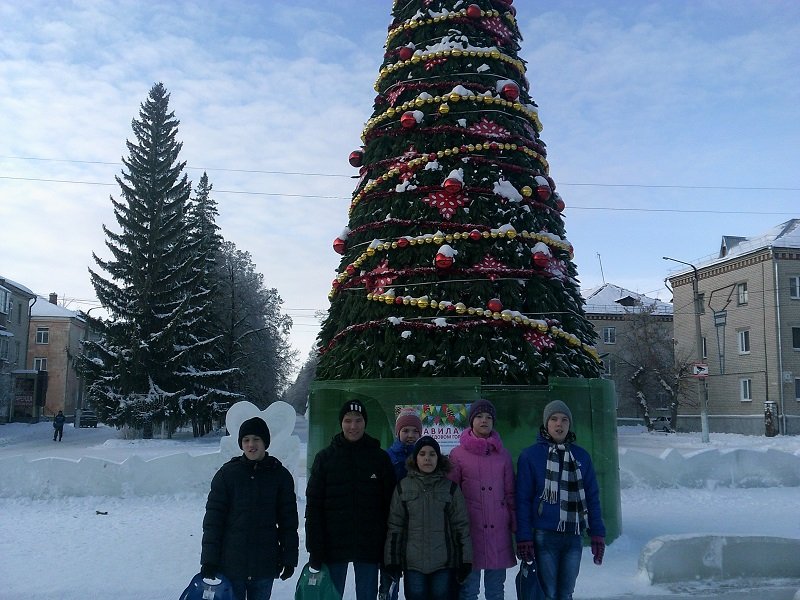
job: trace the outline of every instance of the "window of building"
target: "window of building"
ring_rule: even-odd
[[[34,359],[33,366],[34,370],[41,371],[47,371],[47,357],[35,357]]]
[[[737,301],[738,305],[744,305],[748,303],[748,289],[747,284],[748,283],[745,282],[737,284]]]
[[[740,401],[752,401],[752,380],[749,378],[740,379]]]
[[[749,329],[745,329],[738,332],[738,349],[740,354],[746,354],[750,353],[750,334]]]
[[[697,305],[696,309],[699,313],[700,314],[705,314],[705,294],[703,293],[698,293],[697,298]]]
[[[0,339],[0,360],[4,361],[8,361],[9,353],[9,344],[8,340],[5,336]]]
[[[792,327],[792,346],[794,350],[800,350],[800,327]]]
[[[795,378],[794,382],[795,384],[795,399],[800,402],[800,378]]]
[[[800,299],[800,276],[789,276],[789,282],[790,298],[795,299]]]
[[[616,327],[603,327],[603,342],[606,344],[616,344]]]
[[[706,337],[704,335],[702,338],[702,358],[708,358],[707,343]]]
[[[36,336],[36,344],[49,344],[49,328],[45,327],[37,327]]]
[[[10,292],[4,288],[0,288],[0,313],[5,314],[10,310],[11,306],[11,299]]]

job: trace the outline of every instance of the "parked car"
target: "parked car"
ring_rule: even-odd
[[[672,427],[671,422],[671,418],[666,416],[659,416],[652,421],[652,430],[657,431],[669,433],[674,433],[675,431]]]
[[[87,409],[82,409],[80,419],[80,427],[92,427],[97,428],[98,423],[98,419],[96,414],[93,410]]]

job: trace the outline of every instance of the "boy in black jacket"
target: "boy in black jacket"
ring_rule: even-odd
[[[306,496],[306,538],[310,568],[319,569],[323,563],[327,566],[335,587],[343,596],[348,566],[352,561],[354,568],[357,600],[375,600],[378,590],[378,572],[383,556],[389,506],[395,483],[395,475],[390,459],[377,440],[365,433],[367,414],[364,406],[359,400],[350,400],[342,406],[339,415],[342,432],[335,435],[330,445],[316,454],[308,481]]]
[[[239,445],[243,452],[242,456],[233,458],[219,469],[212,480],[204,517],[201,560],[203,576],[211,579],[219,572],[230,578],[237,600],[266,600],[270,599],[274,578],[285,580],[291,577],[297,564],[299,543],[297,506],[293,478],[287,469],[275,458],[266,453],[271,438],[265,420],[255,417],[243,422],[239,431]]]

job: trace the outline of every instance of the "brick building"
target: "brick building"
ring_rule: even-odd
[[[719,252],[710,259],[695,261],[700,305],[700,327],[703,344],[703,362],[707,363],[709,376],[706,380],[710,431],[756,434],[765,434],[765,411],[769,408],[781,433],[800,434],[800,219],[792,219],[754,237],[726,236],[722,238]],[[695,269],[682,269],[668,278],[673,288],[673,296],[676,351],[696,355],[696,334],[693,286]],[[700,429],[700,421],[698,411],[688,411],[679,418],[682,424],[692,423],[695,431]]]

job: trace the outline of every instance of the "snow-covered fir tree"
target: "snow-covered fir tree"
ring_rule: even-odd
[[[518,57],[520,36],[511,0],[396,0],[394,4],[372,115],[362,132],[363,147],[350,154],[351,165],[360,168],[360,178],[352,197],[348,221],[333,247],[342,257],[330,294],[330,311],[319,336],[320,358],[316,376],[321,379],[438,376],[479,376],[484,383],[543,384],[550,376],[595,377],[599,372],[594,330],[585,317],[570,241],[566,240],[563,213],[565,205],[550,174],[536,105],[531,95],[524,62]]]
[[[111,424],[141,427],[164,424],[170,432],[186,419],[185,406],[193,404],[198,397],[197,390],[210,385],[218,374],[203,370],[199,357],[210,348],[213,340],[204,336],[210,292],[203,284],[205,258],[201,251],[202,239],[193,235],[188,212],[191,189],[184,171],[185,163],[177,160],[183,144],[176,139],[179,122],[169,107],[169,95],[162,83],[154,85],[132,124],[134,141],[127,140],[128,157],[123,157],[123,171],[116,179],[120,188],[121,200],[111,199],[119,232],[103,226],[111,259],[105,259],[93,254],[94,260],[107,277],[90,269],[91,280],[99,300],[108,313],[108,319],[92,321],[100,333],[100,340],[87,342],[87,352],[91,359],[83,361],[89,399],[104,421]]]
[[[194,334],[194,340],[208,340],[202,351],[198,352],[194,364],[198,376],[192,380],[192,394],[184,397],[182,408],[190,420],[195,435],[202,435],[210,430],[214,417],[219,417],[231,402],[241,399],[241,395],[227,391],[227,379],[235,373],[235,369],[226,368],[222,363],[219,343],[222,337],[220,324],[215,317],[213,303],[218,286],[216,262],[223,243],[216,220],[219,215],[216,201],[211,194],[213,187],[205,171],[196,188],[188,210],[188,246],[193,248],[198,260],[195,268],[200,272],[196,297],[205,301],[198,307],[202,317]]]
[[[215,262],[214,322],[219,339],[215,346],[215,353],[220,369],[232,371],[225,381],[226,393],[246,399],[263,408],[276,400],[289,384],[297,353],[291,349],[288,337],[292,324],[291,318],[280,311],[283,301],[276,289],[265,287],[263,274],[257,272],[250,253],[237,249],[234,243],[226,241],[221,246]]]

